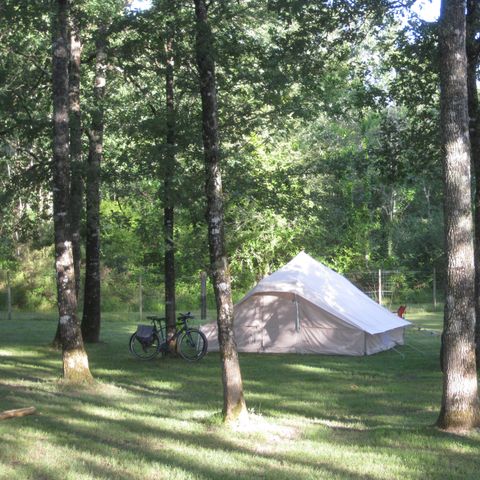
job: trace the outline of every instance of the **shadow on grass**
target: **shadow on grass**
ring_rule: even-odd
[[[210,354],[201,362],[192,364],[170,357],[141,362],[130,357],[127,347],[129,330],[106,324],[113,329],[108,343],[88,347],[92,370],[100,381],[96,386],[82,389],[64,387],[56,382],[61,367],[60,354],[42,346],[49,338],[48,331],[37,335],[29,345],[19,349],[22,340],[10,334],[0,349],[0,406],[7,408],[35,404],[41,415],[16,420],[10,424],[20,435],[2,435],[1,462],[17,472],[11,478],[67,478],[64,471],[96,478],[142,479],[147,478],[223,478],[336,478],[340,479],[409,478],[476,478],[476,465],[480,445],[477,437],[453,437],[429,427],[436,419],[436,407],[440,405],[441,384],[436,357],[411,354],[402,360],[393,352],[362,358],[279,355],[240,355],[248,405],[271,421],[295,426],[296,436],[275,438],[267,434],[231,434],[208,420],[222,406],[219,354]],[[393,460],[396,467],[383,477],[368,469]],[[0,427],[0,433],[9,432],[5,421]],[[46,452],[44,456],[32,455],[36,449]]]
[[[42,419],[38,426],[42,431],[57,432],[49,441],[59,448],[67,448],[76,453],[71,461],[82,466],[81,471],[93,474],[95,478],[120,478],[131,479],[142,478],[123,469],[128,463],[149,464],[153,470],[168,466],[199,478],[233,480],[239,478],[266,478],[291,479],[293,474],[298,478],[302,478],[302,470],[305,466],[310,470],[320,470],[326,478],[374,479],[375,477],[366,474],[358,475],[348,469],[333,465],[320,459],[316,461],[306,461],[296,457],[259,453],[257,449],[243,447],[240,443],[222,438],[213,433],[189,434],[164,428],[160,425],[148,426],[144,422],[124,420],[114,422],[110,421],[92,431],[91,425],[80,428],[58,420],[59,411],[56,415]],[[27,460],[16,464],[35,478],[42,478],[47,469]],[[223,467],[221,463],[212,464],[200,458],[208,458],[212,454],[225,458],[236,456],[236,467],[232,470]],[[11,455],[10,451],[18,448],[17,442],[7,440],[4,451],[0,455]],[[97,417],[82,413],[83,420],[87,419],[92,423],[99,422]],[[122,453],[124,465],[111,461],[120,452]],[[159,438],[158,442],[154,443],[142,441],[146,438]],[[59,473],[44,478],[61,478]],[[196,452],[202,455],[191,455],[190,452]]]
[[[74,452],[73,463],[82,471],[86,470],[97,478],[116,478],[135,479],[141,477],[123,470],[129,464],[149,465],[151,470],[160,470],[165,466],[193,474],[195,478],[270,478],[287,479],[294,475],[298,478],[330,478],[373,479],[378,477],[367,473],[357,474],[351,469],[334,464],[328,455],[311,458],[297,453],[262,452],[259,448],[265,442],[261,439],[247,447],[241,439],[233,437],[225,438],[225,432],[215,427],[205,432],[191,433],[183,432],[164,425],[161,418],[149,416],[138,416],[134,419],[105,420],[102,416],[89,414],[85,410],[85,401],[73,405],[65,404],[51,408],[47,415],[42,415],[35,425],[39,431],[50,432],[49,442],[59,448],[67,448]],[[444,457],[441,461],[451,464],[462,462],[471,464],[473,473],[477,460],[478,441],[463,437],[455,438],[455,444],[472,449],[472,453],[461,453],[457,451],[448,451],[441,443],[449,439],[441,432],[428,428],[424,429],[410,429],[406,432],[420,436],[430,444],[440,442],[438,448],[425,447],[425,455],[415,463],[423,473],[429,470],[434,471],[440,454]],[[405,449],[418,453],[414,445],[404,445],[393,438],[401,432],[393,428],[379,429],[372,440],[370,431],[356,431],[354,436],[347,435],[348,428],[344,429],[339,437],[337,429],[333,428],[331,435],[325,429],[322,433],[329,443],[336,443],[344,449],[345,444],[364,450],[367,455],[372,445],[388,458],[405,455]],[[233,470],[223,467],[221,462],[209,463],[208,459],[212,454],[223,458],[236,457],[236,465]],[[31,478],[42,478],[46,467],[38,467],[36,462],[23,461],[22,467],[36,476]],[[0,458],[19,448],[18,442],[6,439]],[[121,454],[123,460],[119,463],[113,459]],[[80,426],[72,420],[77,419],[85,424]],[[61,478],[59,474],[43,478]],[[312,477],[310,472],[317,472],[319,477]]]

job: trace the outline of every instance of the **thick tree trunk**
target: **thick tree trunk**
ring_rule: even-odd
[[[91,128],[89,132],[89,148],[87,169],[86,200],[87,221],[86,242],[86,264],[84,298],[84,306],[82,324],[82,331],[85,341],[89,343],[98,342],[100,337],[101,317],[100,247],[100,172],[103,153],[104,109],[104,100],[106,84],[106,30],[104,26],[100,26],[97,33],[96,46],[96,59],[94,93],[94,105],[92,116]]]
[[[71,223],[72,241],[75,275],[75,290],[78,302],[80,287],[81,259],[81,248],[80,237],[81,221],[83,209],[83,169],[82,146],[82,134],[80,100],[80,71],[82,46],[78,24],[78,19],[74,18],[71,24],[71,41],[70,64],[69,87],[70,117],[70,147],[71,169],[70,221]]]
[[[175,115],[174,92],[174,57],[173,48],[174,36],[173,23],[167,24],[167,38],[165,47],[166,59],[166,109],[167,113],[166,132],[166,150],[164,176],[164,246],[165,250],[164,261],[165,285],[165,314],[167,322],[167,329],[170,336],[174,333],[176,324],[175,312],[176,308],[175,289],[175,262],[174,239],[174,202],[173,181],[175,173],[175,158],[176,138]]]
[[[473,222],[471,206],[470,146],[468,128],[467,68],[465,46],[465,2],[461,0],[442,0],[439,43],[440,48],[441,116],[444,177],[444,200],[445,234],[447,261],[447,278],[443,341],[443,393],[441,410],[437,423],[440,428],[451,430],[468,430],[479,424],[474,335],[475,317],[475,277],[473,231]]]
[[[87,356],[83,344],[81,333],[76,314],[77,302],[75,292],[75,282],[72,245],[68,211],[69,197],[69,144],[68,77],[69,46],[68,31],[68,0],[57,0],[57,15],[54,19],[53,58],[53,163],[53,194],[55,245],[57,287],[60,333],[63,356],[63,374],[65,379],[69,381],[86,381],[91,379]]]
[[[480,51],[479,44],[475,37],[479,29],[479,23],[480,7],[477,0],[467,0],[467,37],[466,42],[467,60],[468,98],[470,125],[471,158],[472,166],[472,170],[475,176],[475,196],[474,200],[475,224],[475,260],[476,282],[476,323],[475,330],[476,360],[477,370],[480,370],[480,320],[480,278],[480,123],[478,94],[476,73]]]
[[[211,29],[208,22],[206,0],[195,0],[196,22],[197,29],[196,38],[196,55],[199,74],[202,103],[202,119],[206,174],[206,183],[208,234],[212,280],[216,299],[220,354],[222,363],[222,375],[224,395],[224,404],[223,413],[226,423],[248,417],[244,398],[242,379],[233,328],[233,308],[229,267],[225,247],[222,181],[219,160],[219,147],[215,71],[213,56],[213,41]]]

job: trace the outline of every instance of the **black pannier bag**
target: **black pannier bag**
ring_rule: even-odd
[[[138,325],[137,328],[136,334],[136,338],[145,346],[150,346],[153,342],[154,327],[150,325]]]

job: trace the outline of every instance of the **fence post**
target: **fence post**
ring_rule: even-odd
[[[142,274],[140,274],[139,277],[139,311],[140,321],[142,321],[143,315],[143,293],[142,278]]]
[[[206,294],[206,290],[207,276],[206,272],[201,271],[200,275],[201,285],[201,320],[205,320],[207,316],[207,311]]]
[[[437,294],[436,275],[436,269],[434,266],[433,271],[433,305],[435,311],[437,307]]]
[[[381,306],[383,300],[382,283],[382,271],[383,270],[379,269],[378,274],[378,302]]]
[[[11,290],[10,277],[10,273],[7,269],[7,316],[7,320],[10,321],[12,320],[12,297]]]

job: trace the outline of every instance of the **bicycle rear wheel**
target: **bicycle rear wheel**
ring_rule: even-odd
[[[208,346],[207,338],[199,329],[187,329],[181,336],[178,342],[177,351],[186,361],[198,361],[206,354]]]
[[[138,338],[135,332],[131,337],[129,343],[129,348],[131,353],[139,359],[146,360],[154,358],[160,351],[160,340],[156,332],[152,333],[152,338],[148,341]]]

